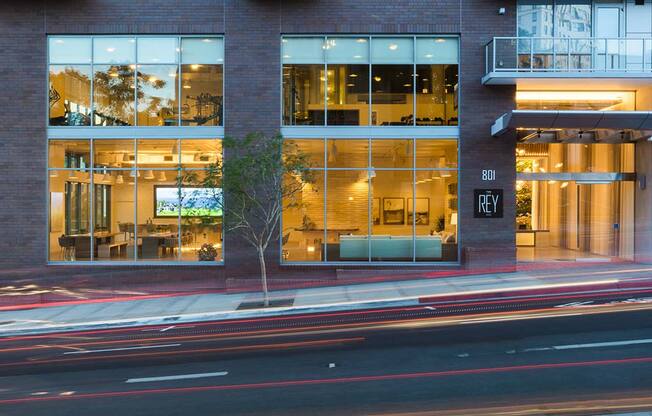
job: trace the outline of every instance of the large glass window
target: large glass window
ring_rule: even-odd
[[[315,157],[314,170],[317,182],[303,188],[299,203],[283,211],[282,256],[284,262],[426,262],[457,261],[457,142],[453,140],[420,139],[292,139],[298,148]]]
[[[206,189],[203,185],[202,177],[211,163],[220,162],[222,155],[221,141],[217,139],[86,139],[82,140],[49,140],[50,244],[50,261],[87,261],[116,262],[135,261],[150,262],[207,261],[218,262],[222,260],[222,213],[220,208],[221,188]],[[216,254],[215,258],[200,257],[200,249],[204,246],[214,247]]]
[[[289,37],[282,38],[283,86],[283,124],[287,126],[298,125],[337,125],[432,126],[457,124],[458,39],[453,37],[411,36],[396,37],[336,36]]]
[[[148,37],[60,36],[49,38],[49,126],[172,126],[222,126],[223,100],[223,41],[221,37],[152,36]]]

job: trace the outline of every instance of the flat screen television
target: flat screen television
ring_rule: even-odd
[[[186,217],[219,217],[223,215],[221,206],[222,196],[222,188],[216,188],[188,187],[182,187],[179,193],[179,188],[175,186],[154,186],[154,217],[163,218],[177,217],[180,206],[181,216]]]

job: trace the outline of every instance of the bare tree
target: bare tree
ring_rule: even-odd
[[[212,164],[204,171],[198,174],[195,170],[183,175],[182,181],[203,188],[203,196],[207,193],[213,195],[216,205],[221,208],[224,216],[224,232],[236,232],[256,250],[259,262],[264,302],[264,306],[269,306],[269,298],[265,252],[273,238],[280,238],[279,225],[283,209],[295,208],[301,206],[301,194],[306,186],[315,182],[308,155],[302,152],[296,145],[284,141],[281,135],[269,136],[254,132],[241,139],[225,138],[223,142],[225,158]]]

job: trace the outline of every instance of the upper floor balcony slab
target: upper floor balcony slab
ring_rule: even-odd
[[[591,81],[602,84],[612,81],[620,85],[633,85],[652,82],[652,38],[595,38],[543,37],[495,37],[485,47],[485,73],[481,82],[486,85],[510,85],[545,82],[550,79],[560,83],[571,81],[571,83]]]

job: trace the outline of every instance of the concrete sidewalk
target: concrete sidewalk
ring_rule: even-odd
[[[358,309],[393,306],[415,305],[425,298],[430,302],[438,298],[486,296],[502,297],[506,291],[542,292],[571,292],[610,285],[617,289],[621,283],[650,285],[652,274],[652,266],[624,263],[620,264],[590,265],[583,267],[547,269],[536,268],[527,271],[447,277],[424,277],[416,279],[272,291],[271,296],[272,300],[284,300],[287,306],[258,309],[239,309],[241,304],[261,301],[261,294],[257,292],[231,293],[209,293],[175,296],[166,296],[143,299],[107,300],[92,300],[54,306],[17,310],[0,311],[0,336],[43,332],[144,325],[166,324],[197,321],[259,317],[275,315]]]

